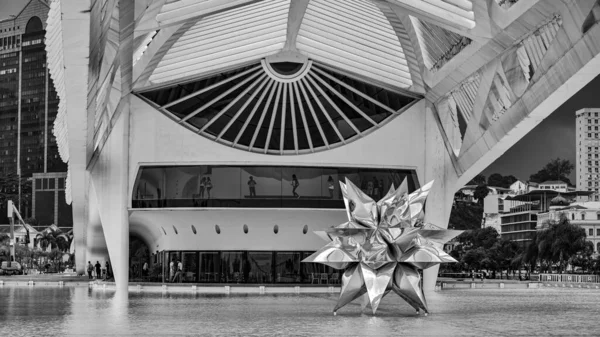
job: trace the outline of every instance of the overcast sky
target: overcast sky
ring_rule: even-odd
[[[527,135],[518,142],[502,156],[482,172],[486,177],[493,173],[499,173],[503,175],[513,175],[522,180],[527,181],[530,175],[536,172],[552,159],[558,157],[569,160],[576,165],[575,156],[575,110],[587,107],[595,107],[600,108],[600,77],[597,77],[579,92],[567,101]],[[0,0],[0,18],[7,18],[18,13],[29,0]],[[574,169],[570,178],[574,185],[576,181]]]

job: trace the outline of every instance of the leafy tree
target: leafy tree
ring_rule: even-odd
[[[558,180],[563,181],[571,185],[571,183],[568,177],[571,172],[575,167],[569,160],[557,158],[552,160],[548,163],[540,170],[537,173],[530,175],[530,181],[538,183],[541,183],[548,180]]]
[[[56,244],[56,239],[54,235],[53,231],[48,230],[41,232],[41,235],[38,240],[40,247],[44,250],[46,250],[48,246],[52,246]]]
[[[572,259],[579,253],[585,250],[587,246],[586,241],[586,234],[584,229],[576,225],[572,225],[563,213],[558,221],[548,221],[548,228],[538,232],[535,243],[538,247],[538,256],[543,263],[545,261],[546,269],[550,269],[553,264],[557,264],[560,272],[564,270],[567,264],[572,263]]]
[[[585,241],[585,247],[581,251],[577,252],[575,256],[573,257],[571,262],[573,266],[581,268],[584,272],[588,271],[592,269],[593,261],[594,247],[593,243],[589,241]]]
[[[481,185],[486,184],[486,178],[484,175],[480,174],[478,174],[471,180],[466,184],[469,185]]]
[[[488,177],[487,184],[490,186],[503,187],[505,186],[500,186],[504,184],[504,178],[501,174],[497,173],[494,173]]]
[[[511,184],[518,180],[517,178],[512,175],[504,176],[498,173],[491,174],[488,178],[487,182],[488,186],[493,186],[498,187],[509,188]]]
[[[454,203],[451,212],[449,222],[449,229],[466,230],[472,230],[481,228],[482,221],[483,215],[483,209],[482,205],[465,202],[458,202],[458,201]]]
[[[489,189],[488,189],[487,185],[478,185],[475,189],[473,196],[474,198],[478,199],[478,203],[479,205],[483,205],[484,199],[489,193]]]

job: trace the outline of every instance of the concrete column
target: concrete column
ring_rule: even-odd
[[[129,137],[129,121],[130,117],[128,99],[123,98],[121,110],[116,121],[108,138],[99,153],[96,161],[92,164],[91,173],[93,188],[97,201],[98,213],[115,279],[117,290],[127,290],[129,266],[129,236],[128,191]],[[91,242],[87,242],[92,252],[96,249]],[[90,211],[93,206],[90,199]],[[89,226],[93,227],[90,222]]]
[[[443,228],[447,228],[451,210],[458,177],[450,156],[451,147],[447,149],[440,125],[437,120],[435,108],[431,103],[427,102],[425,106],[426,121],[424,138],[425,144],[425,155],[420,183],[424,184],[432,180],[436,180],[428,196],[425,211],[425,222],[433,224]],[[424,277],[423,286],[425,291],[434,291],[439,266],[435,266],[427,269],[423,273]]]

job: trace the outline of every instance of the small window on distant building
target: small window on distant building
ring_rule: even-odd
[[[589,228],[589,236],[593,236],[593,229],[591,228]]]
[[[596,236],[600,236],[600,228],[597,228],[596,231]]]
[[[588,132],[588,138],[591,138],[592,137],[590,132],[589,134]]]
[[[581,220],[585,220],[585,213],[581,213]]]
[[[573,220],[575,220],[575,214],[571,214],[572,221]]]

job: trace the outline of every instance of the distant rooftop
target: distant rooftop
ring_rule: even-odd
[[[557,180],[549,180],[541,183],[538,185],[552,185],[563,184],[567,184],[567,185],[569,184],[563,181]]]

